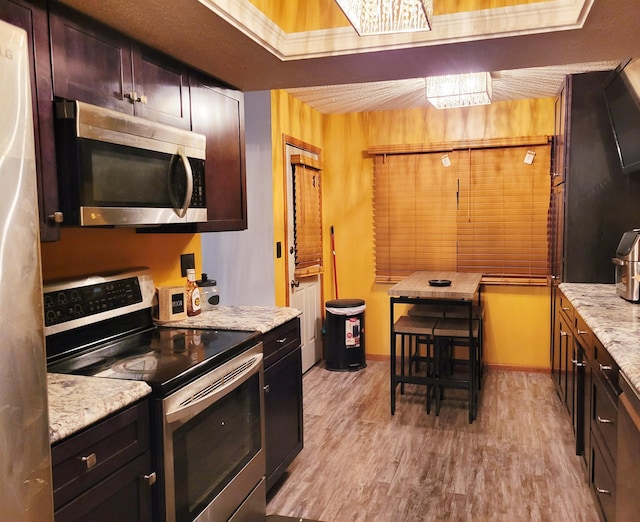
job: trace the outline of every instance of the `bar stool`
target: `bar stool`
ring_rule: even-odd
[[[477,350],[477,357],[476,362],[478,366],[477,374],[478,378],[477,381],[478,389],[481,389],[481,385],[484,372],[483,345],[483,330],[484,308],[481,304],[474,304],[472,307],[472,318],[478,321]],[[459,306],[449,305],[444,312],[444,318],[449,319],[464,319],[467,324],[467,332],[468,330],[468,311]]]
[[[479,367],[477,363],[480,340],[480,322],[477,318],[472,320],[470,333],[469,319],[454,318],[439,320],[433,331],[434,344],[433,369],[433,392],[436,403],[436,415],[439,415],[441,403],[444,395],[444,388],[451,388],[466,389],[468,393],[469,423],[473,422],[477,413],[478,391],[478,379]],[[455,348],[468,346],[468,359],[456,359],[455,354]],[[430,407],[431,395],[427,396],[427,411]],[[462,373],[455,373],[460,366],[464,369]]]
[[[391,353],[391,414],[395,413],[395,389],[398,383],[400,384],[400,393],[404,395],[404,383],[427,385],[427,406],[429,410],[429,398],[430,385],[429,378],[432,372],[433,362],[432,348],[433,344],[433,330],[437,323],[437,319],[404,315],[399,318],[393,325]],[[397,359],[397,336],[400,336],[400,374],[396,371]],[[426,364],[425,375],[414,375],[413,370],[413,365],[419,372],[421,363]],[[423,353],[421,347],[425,348]],[[408,376],[406,371],[408,366]]]

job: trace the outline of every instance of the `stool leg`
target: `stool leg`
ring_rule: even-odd
[[[400,374],[403,379],[405,375],[405,341],[406,337],[403,333],[401,336],[401,347],[400,370]],[[405,384],[403,380],[401,380],[400,385],[400,394],[403,395],[405,391]]]

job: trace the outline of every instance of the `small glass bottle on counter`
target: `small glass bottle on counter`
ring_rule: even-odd
[[[186,299],[187,303],[187,316],[194,316],[201,313],[201,303],[200,290],[196,282],[195,269],[187,269]]]

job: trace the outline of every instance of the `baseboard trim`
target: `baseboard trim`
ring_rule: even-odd
[[[502,371],[514,371],[534,373],[550,374],[550,368],[533,367],[529,366],[506,365],[491,363],[492,364],[484,363],[485,370]],[[390,356],[388,355],[370,354],[366,354],[366,360],[376,361],[389,362]]]

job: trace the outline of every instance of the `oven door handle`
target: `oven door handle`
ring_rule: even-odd
[[[165,414],[165,423],[172,424],[178,422],[186,422],[207,408],[229,392],[234,390],[260,371],[263,355],[264,354],[260,353],[253,356],[242,364],[222,376],[209,385],[185,399],[174,409],[168,410]]]

